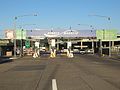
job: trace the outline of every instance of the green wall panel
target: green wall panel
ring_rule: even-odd
[[[26,30],[19,29],[17,30],[16,31],[16,39],[26,39]]]
[[[117,39],[117,30],[97,30],[96,33],[97,39],[106,40],[113,40]]]

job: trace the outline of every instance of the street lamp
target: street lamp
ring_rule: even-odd
[[[88,15],[90,16],[94,16],[103,18],[107,18],[107,20],[111,22],[111,17],[107,16],[105,16],[93,14],[94,15]],[[111,42],[109,39],[109,57],[111,57]],[[103,28],[103,35],[105,31]],[[110,39],[110,37],[108,38]],[[109,31],[109,33],[110,33],[110,32]],[[110,35],[109,34],[109,36],[110,36]]]
[[[26,15],[16,16],[14,18],[14,56],[16,59],[16,20],[21,17],[32,16],[37,16],[37,14],[30,14]]]
[[[83,24],[79,24],[77,25],[89,26],[91,29],[92,27],[91,33],[93,33],[93,29],[94,29],[93,25]],[[92,38],[92,45],[93,55],[94,53],[94,38]],[[81,44],[82,46],[82,42],[81,40]]]
[[[93,26],[92,25],[84,24],[79,24],[77,25],[88,26],[92,28]]]
[[[20,29],[24,27],[24,26],[28,26],[35,25],[37,24],[22,24],[24,25],[19,25],[19,27]]]

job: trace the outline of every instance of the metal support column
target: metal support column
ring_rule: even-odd
[[[81,39],[81,49],[83,49],[83,43]]]
[[[59,43],[57,43],[57,50],[59,50]],[[57,39],[57,42],[59,42],[59,39]]]
[[[92,40],[92,45],[93,55],[94,53],[94,40]]]
[[[109,57],[111,57],[111,41],[109,41]]]

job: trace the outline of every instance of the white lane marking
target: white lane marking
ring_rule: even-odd
[[[52,79],[52,90],[59,90],[57,88],[57,84],[56,79]]]

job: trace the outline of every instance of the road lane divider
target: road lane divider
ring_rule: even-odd
[[[57,88],[57,84],[56,79],[52,79],[52,90],[59,90]]]

